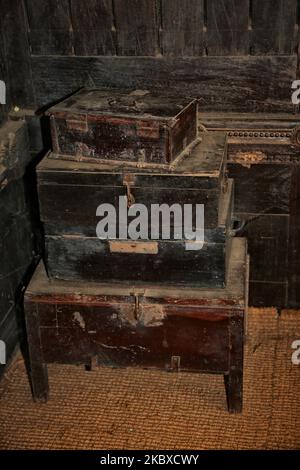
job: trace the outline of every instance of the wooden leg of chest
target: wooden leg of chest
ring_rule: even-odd
[[[29,361],[28,370],[31,381],[32,394],[35,401],[39,401],[43,402],[47,401],[49,389],[48,382],[47,364],[44,361],[40,333],[40,328],[38,314],[38,308],[37,304],[25,304],[27,339]]]
[[[229,412],[237,413],[242,411],[243,385],[243,334],[244,330],[243,326],[244,320],[243,314],[240,315],[236,314],[231,317],[229,324],[230,352],[229,357],[229,374],[224,375],[224,379],[227,399],[228,408]]]
[[[228,375],[224,375],[224,379],[227,399],[228,411],[232,413],[238,413],[242,412],[242,401],[243,379],[243,373],[241,369],[237,371],[231,371]]]

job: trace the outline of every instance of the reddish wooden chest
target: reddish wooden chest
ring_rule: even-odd
[[[247,306],[247,293],[248,271],[245,239],[234,238],[229,263],[227,285],[224,289],[207,289],[177,288],[148,283],[137,286],[133,284],[106,284],[49,280],[41,263],[38,268],[25,294],[25,310],[31,362],[31,373],[34,397],[38,399],[46,399],[48,395],[47,363],[80,363],[88,365],[92,362],[111,366],[156,368],[171,371],[191,371],[224,374],[229,410],[240,411],[242,406],[243,348],[244,319]]]

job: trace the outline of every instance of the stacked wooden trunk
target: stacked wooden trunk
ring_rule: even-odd
[[[233,181],[226,177],[226,133],[197,135],[197,101],[164,96],[141,90],[130,92],[122,90],[89,90],[85,89],[50,109],[53,149],[37,167],[40,214],[45,234],[45,268],[40,265],[25,295],[25,304],[34,397],[45,400],[48,391],[46,363],[50,362],[95,363],[117,366],[137,366],[224,374],[230,411],[240,411],[242,405],[243,323],[246,306],[247,264],[246,245],[244,239],[232,238]],[[183,227],[182,216],[188,204],[191,208],[204,205],[204,239],[191,240],[191,233],[196,234],[199,227],[194,213],[189,233]],[[139,236],[130,237],[130,224],[138,227],[137,217],[143,210],[152,215],[152,208],[160,208],[163,218],[149,219],[144,227],[139,226]],[[105,237],[97,230],[104,214],[116,210],[115,228]],[[170,232],[166,238],[166,226]]]

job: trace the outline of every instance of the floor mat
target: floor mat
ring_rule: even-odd
[[[248,314],[245,359],[244,392],[244,412],[240,415],[230,415],[226,410],[225,393],[222,376],[148,371],[136,369],[113,369],[101,367],[91,372],[85,371],[82,367],[62,365],[49,365],[50,400],[45,404],[33,403],[22,356],[16,357],[0,384],[0,449],[7,449],[300,449],[300,366],[292,363],[292,342],[300,338],[300,311],[283,311],[279,317],[274,309],[250,309]]]

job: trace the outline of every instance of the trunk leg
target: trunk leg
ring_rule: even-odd
[[[39,402],[46,402],[48,398],[49,389],[48,380],[47,368],[46,364],[37,364],[31,362],[30,367],[30,373],[32,392],[33,397],[34,401]]]
[[[47,401],[49,389],[48,382],[47,366],[44,361],[41,344],[39,320],[37,308],[36,304],[25,301],[25,314],[27,337],[28,352],[29,362],[28,366],[31,383],[32,393],[34,401],[40,401],[44,402]]]
[[[231,371],[228,375],[224,375],[224,380],[226,392],[228,411],[231,413],[238,413],[242,412],[243,388],[243,374],[242,369],[238,371]]]

